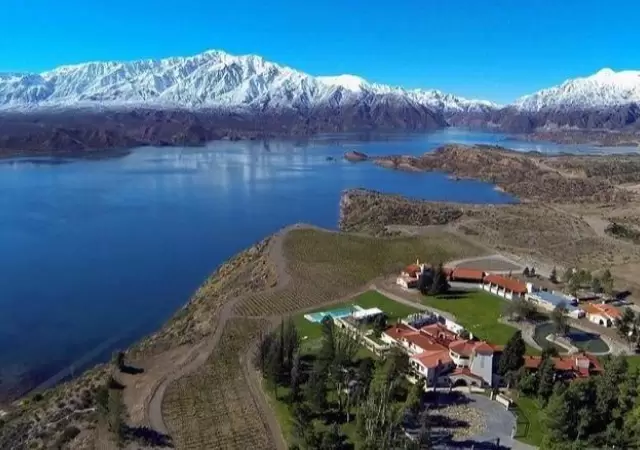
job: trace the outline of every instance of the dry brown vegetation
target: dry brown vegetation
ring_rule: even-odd
[[[631,181],[640,175],[640,157],[627,156],[618,163],[609,162],[603,157],[598,156],[577,158],[565,156],[561,157],[550,157],[535,153],[515,152],[499,147],[477,145],[473,147],[451,144],[419,157],[395,156],[376,158],[376,164],[392,168],[411,168],[426,171],[443,171],[459,177],[477,179],[495,184],[505,191],[522,199],[551,202],[567,202],[576,203],[605,202],[622,203],[630,201],[635,197],[630,191],[616,188],[615,184],[622,183],[618,179]],[[578,161],[579,167],[590,175],[586,176],[573,168],[574,177],[559,171],[573,161]],[[591,176],[595,173],[601,173],[601,176]],[[629,166],[629,160],[634,162]]]
[[[450,234],[442,232],[419,237],[377,238],[339,233],[334,233],[312,229],[289,231],[285,241],[284,250],[289,272],[293,279],[286,288],[279,292],[257,294],[239,304],[235,313],[248,316],[285,314],[334,301],[362,287],[367,283],[384,274],[392,273],[417,258],[437,262],[465,256],[473,256],[483,254],[483,250]]]
[[[108,376],[108,368],[102,365],[89,370],[79,378],[63,384],[40,394],[34,394],[20,401],[12,412],[0,420],[0,448],[15,450],[59,448],[63,443],[74,446],[70,448],[83,448],[82,440],[86,437],[86,432],[94,429],[97,418],[97,413],[95,409],[95,396],[99,387],[105,384]],[[85,436],[79,435],[70,440],[67,439],[74,434],[73,429],[80,431],[85,431]]]
[[[151,335],[134,347],[134,353],[156,354],[181,345],[196,343],[213,331],[219,310],[228,300],[240,295],[263,290],[275,285],[276,281],[275,271],[267,256],[268,238],[237,255],[220,266],[203,284],[196,292],[188,303],[173,316],[166,325],[157,332]]]
[[[240,319],[231,319],[226,325],[219,343],[205,364],[193,373],[178,380],[170,386],[164,398],[163,405],[164,419],[172,435],[176,448],[188,450],[202,450],[219,449],[223,450],[270,449],[274,447],[258,406],[252,397],[248,387],[248,381],[243,372],[240,356],[246,352],[251,342],[259,336],[260,332],[267,329],[269,322],[262,320]]]

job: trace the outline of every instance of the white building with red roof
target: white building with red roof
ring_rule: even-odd
[[[611,305],[603,303],[600,304],[596,303],[586,303],[580,307],[585,311],[588,320],[596,324],[607,327],[615,326],[616,320],[621,318],[622,314],[619,309]]]
[[[493,385],[494,353],[501,351],[500,347],[494,346],[486,342],[463,339],[441,324],[435,323],[417,329],[405,324],[396,324],[383,332],[381,338],[386,343],[400,347],[409,355],[410,365],[414,372],[427,380],[428,385],[433,385],[439,379],[444,376],[448,377],[450,382],[454,383],[462,381],[466,384],[471,384],[480,386]]]

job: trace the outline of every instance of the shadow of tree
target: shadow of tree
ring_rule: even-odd
[[[154,430],[148,427],[140,426],[142,427],[133,427],[127,426],[125,430],[125,436],[127,440],[131,440],[149,446],[159,447],[174,448],[174,445],[171,437],[167,435]]]

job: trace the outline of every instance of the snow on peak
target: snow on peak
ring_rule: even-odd
[[[620,106],[632,103],[640,103],[640,71],[624,71],[616,72],[609,68],[604,68],[590,76],[572,79],[566,81],[560,85],[541,90],[533,94],[522,97],[513,104],[516,108],[527,111],[554,110],[574,110],[581,109],[585,110]]]
[[[492,103],[471,101],[437,91],[410,91],[395,87],[371,83],[355,75],[346,75],[315,77],[288,67],[270,62],[257,55],[234,55],[218,50],[208,50],[195,56],[140,60],[127,62],[119,61],[91,62],[64,66],[39,74],[0,74],[0,109],[15,108],[98,106],[105,108],[128,106],[176,107],[189,108],[257,108],[263,111],[267,108],[293,108],[297,110],[322,106],[339,107],[344,104],[358,102],[373,102],[385,95],[390,101],[402,101],[444,112],[491,107]]]
[[[337,76],[323,76],[317,77],[318,80],[328,85],[337,87],[341,87],[348,90],[355,91],[360,91],[364,87],[366,87],[369,83],[362,78],[354,75],[344,74]]]

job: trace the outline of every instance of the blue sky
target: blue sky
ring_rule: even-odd
[[[207,49],[220,49],[237,54],[252,53],[315,75],[353,73],[372,81],[414,88],[435,88],[461,95],[503,102],[576,76],[590,74],[606,66],[615,70],[640,69],[639,4],[638,0],[527,0],[405,0],[383,1],[324,0],[320,1],[244,0],[219,2],[215,0],[28,0],[2,0],[0,58],[0,71],[43,71],[59,65],[94,60],[152,58],[195,54]]]

